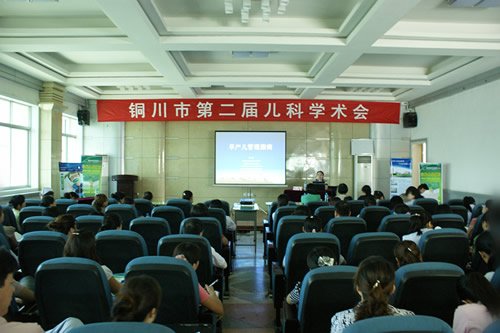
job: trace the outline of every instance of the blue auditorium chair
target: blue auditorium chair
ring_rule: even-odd
[[[278,221],[276,237],[275,245],[276,249],[276,261],[281,264],[285,255],[286,250],[289,239],[294,235],[299,233],[303,233],[303,227],[306,216],[289,215],[283,217]]]
[[[66,213],[74,216],[75,218],[79,216],[86,215],[95,215],[98,213],[96,209],[92,206],[87,204],[73,204],[75,205],[68,206],[67,209]]]
[[[383,218],[391,214],[389,208],[378,206],[369,206],[364,208],[360,211],[359,217],[364,219],[366,223],[368,232],[372,232],[377,231]]]
[[[41,206],[41,199],[33,198],[29,198],[25,199],[25,201],[26,205],[24,206],[26,207]]]
[[[158,242],[157,253],[158,256],[173,256],[173,254],[175,247],[182,243],[188,242],[189,243],[193,243],[199,246],[201,250],[201,255],[200,264],[196,272],[201,285],[209,284],[215,280],[215,276],[210,244],[206,238],[197,235],[183,234],[178,234],[174,235],[163,236]]]
[[[133,205],[123,204],[111,204],[106,207],[105,212],[105,216],[110,214],[112,213],[116,214],[121,217],[122,223],[122,228],[126,230],[128,230],[129,229],[130,221],[137,217],[136,211]]]
[[[48,260],[42,263],[36,272],[35,293],[43,329],[50,329],[68,317],[77,317],[85,324],[106,321],[110,321],[110,309],[112,304],[111,293],[105,274],[100,265],[93,260],[73,257],[66,257]]]
[[[416,314],[433,316],[441,319],[452,325],[454,311],[461,302],[458,296],[456,288],[459,279],[464,275],[464,271],[459,267],[452,264],[440,262],[426,262],[405,265],[396,271],[396,291],[393,297],[392,304],[396,307],[412,311]]]
[[[218,220],[212,217],[196,217],[196,219],[200,220],[202,225],[203,231],[203,237],[207,238],[207,239],[211,245],[215,250],[217,252],[222,255],[222,229],[220,224]],[[184,226],[189,220],[194,218],[187,218],[182,221],[180,229],[180,233],[184,233]]]
[[[447,204],[450,206],[455,205],[459,206],[457,205],[464,207],[464,203],[463,198],[461,199],[451,199],[447,201]]]
[[[410,215],[416,214],[420,214],[426,213],[426,211],[423,207],[416,205],[410,205],[408,206]]]
[[[175,333],[174,331],[167,327],[163,325],[153,323],[133,322],[104,322],[100,323],[96,323],[90,324],[75,328],[69,331],[69,333]]]
[[[74,200],[70,199],[56,199],[55,202],[59,216],[60,215],[66,214],[67,210],[67,207],[78,203]]]
[[[282,217],[290,215],[294,212],[297,207],[298,206],[293,205],[289,205],[287,206],[283,206],[276,209],[276,217],[272,222],[271,229],[274,236],[275,238],[277,230],[277,225],[279,221]]]
[[[433,333],[453,333],[452,328],[445,322],[441,319],[429,316],[418,316],[386,316],[370,318],[356,322],[344,329],[343,333],[394,333],[398,332]]]
[[[24,234],[22,239],[19,243],[18,250],[18,255],[20,267],[24,275],[35,276],[35,273],[39,265],[46,260],[55,258],[62,257],[64,248],[67,238],[67,236],[61,233],[53,231],[35,231]]]
[[[182,221],[183,221],[185,217],[184,212],[180,208],[172,206],[156,206],[152,211],[151,216],[153,217],[164,218],[170,226],[170,230],[172,234],[178,234],[180,229],[180,225]]]
[[[219,222],[221,226],[222,232],[223,234],[227,234],[226,215],[224,210],[219,208],[208,208],[208,216],[211,217],[216,218]]]
[[[335,218],[335,206],[320,206],[313,212],[315,216],[319,217],[321,219],[324,231],[327,224],[331,219]]]
[[[417,205],[423,208],[429,215],[433,215],[436,211],[439,204],[437,200],[430,198],[420,198],[414,200],[414,205]]]
[[[158,242],[162,237],[170,234],[170,229],[168,224],[166,220],[162,218],[152,217],[140,217],[132,220],[130,224],[130,230],[136,232],[142,236],[146,243],[148,250],[148,255],[156,255]]]
[[[462,205],[451,205],[450,208],[452,213],[455,214],[460,215],[465,223],[469,222],[468,221],[468,210]]]
[[[183,199],[179,199],[175,198],[177,199],[171,199],[167,201],[166,205],[180,208],[183,212],[185,218],[189,217],[191,213],[192,208],[192,204],[189,200]]]
[[[134,199],[134,203],[135,207],[141,216],[150,216],[153,209],[153,205],[151,201],[146,199],[139,198],[135,198],[137,199]]]
[[[381,222],[379,226],[378,231],[384,232],[391,232],[396,234],[401,240],[404,235],[408,234],[410,226],[410,215],[406,214],[393,214],[384,217]]]
[[[492,276],[491,281],[490,281],[492,285],[495,289],[496,291],[500,293],[500,268],[497,268]]]
[[[109,230],[107,231],[103,231],[96,234],[96,251],[103,264],[110,268],[113,273],[121,273],[125,271],[125,267],[132,259],[147,255],[147,249],[146,244],[142,236],[135,232],[127,230]]]
[[[11,207],[8,205],[4,206],[0,206],[0,209],[3,209],[4,220],[3,223],[4,226],[11,226],[15,228],[17,232],[22,233],[22,230],[18,230],[18,228],[15,215],[14,214]]]
[[[500,332],[500,320],[497,320],[486,328],[483,333],[496,333]]]
[[[230,206],[228,202],[223,200],[220,200],[222,204],[222,208],[227,216],[230,216]],[[217,199],[212,199],[214,200],[209,200],[204,202],[204,204],[208,207],[210,207],[211,202]]]
[[[341,253],[346,259],[347,257],[349,245],[352,239],[356,234],[363,233],[367,231],[366,222],[362,218],[349,216],[343,217],[337,217],[330,220],[327,224],[324,230],[326,232],[331,233],[338,237],[340,244]]]
[[[438,226],[442,228],[454,228],[462,230],[465,230],[465,221],[462,216],[461,216],[457,214],[434,214],[436,215],[432,215],[432,219],[434,226]]]
[[[309,209],[310,214],[313,215],[315,214],[316,210],[320,207],[322,207],[329,206],[328,202],[322,201],[310,201],[312,202],[308,202],[306,205]]]
[[[23,221],[27,218],[37,216],[42,216],[45,209],[45,207],[41,206],[29,206],[22,208],[19,214],[19,223],[22,227]]]
[[[76,225],[78,230],[88,230],[96,234],[99,232],[103,224],[104,216],[98,215],[83,215],[76,217]]]
[[[400,241],[399,237],[395,234],[390,232],[368,232],[358,234],[353,237],[349,246],[348,254],[346,259],[349,266],[350,265],[357,266],[364,259],[372,255],[376,255],[381,256],[395,265],[395,259],[393,253],[394,246]]]
[[[195,327],[201,323],[199,309],[200,302],[198,290],[198,280],[195,272],[192,266],[187,262],[183,260],[169,257],[159,256],[149,256],[132,260],[127,266],[126,271],[126,279],[132,276],[144,274],[148,275],[156,279],[159,283],[162,289],[162,299],[160,307],[157,314],[156,323],[168,326],[175,331],[184,326]],[[215,319],[212,315],[206,324],[213,325]]]
[[[423,233],[418,244],[422,254],[423,261],[428,262],[445,262],[454,264],[464,269],[468,261],[469,253],[469,240],[467,234],[460,230],[451,228],[449,229],[439,229],[433,230]]]
[[[348,203],[350,209],[351,215],[352,216],[358,216],[363,208],[365,207],[365,203],[364,200],[351,200],[346,202]]]
[[[391,209],[391,204],[390,200],[386,199],[382,200],[378,200],[377,202],[377,206],[386,207],[386,208]]]
[[[22,228],[25,234],[26,233],[34,231],[48,231],[47,225],[54,220],[54,218],[49,216],[32,216],[25,219],[22,224]]]

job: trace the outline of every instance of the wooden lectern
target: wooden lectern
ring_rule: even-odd
[[[117,183],[117,191],[119,192],[123,192],[127,198],[128,197],[135,198],[136,194],[135,187],[135,183],[138,179],[138,176],[134,175],[113,175],[112,177],[112,181],[116,181]]]

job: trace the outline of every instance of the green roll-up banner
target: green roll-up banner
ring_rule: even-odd
[[[102,156],[87,156],[83,155],[81,159],[82,164],[83,178],[83,197],[92,197],[101,192],[102,160]]]
[[[443,171],[441,163],[420,163],[420,184],[424,183],[428,185],[429,191],[432,195],[432,198],[436,199],[440,203],[442,203],[443,195]]]

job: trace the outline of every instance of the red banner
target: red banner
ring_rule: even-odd
[[[258,99],[147,99],[143,100],[97,100],[97,106],[98,122],[123,121],[287,121],[320,122],[383,123],[398,124],[400,119],[400,103],[392,102],[373,102],[342,100],[312,100]]]

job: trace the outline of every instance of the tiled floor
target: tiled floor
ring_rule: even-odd
[[[262,258],[263,248],[262,237],[261,234],[257,241],[257,253],[254,255],[254,248],[250,246],[236,246],[236,257],[233,262],[233,272],[230,278],[230,297],[224,301],[225,315],[223,321],[223,333],[274,333],[274,310],[271,297],[270,299],[267,294],[269,284],[265,266]],[[245,234],[238,234],[238,243],[243,244],[253,243],[253,235]]]

